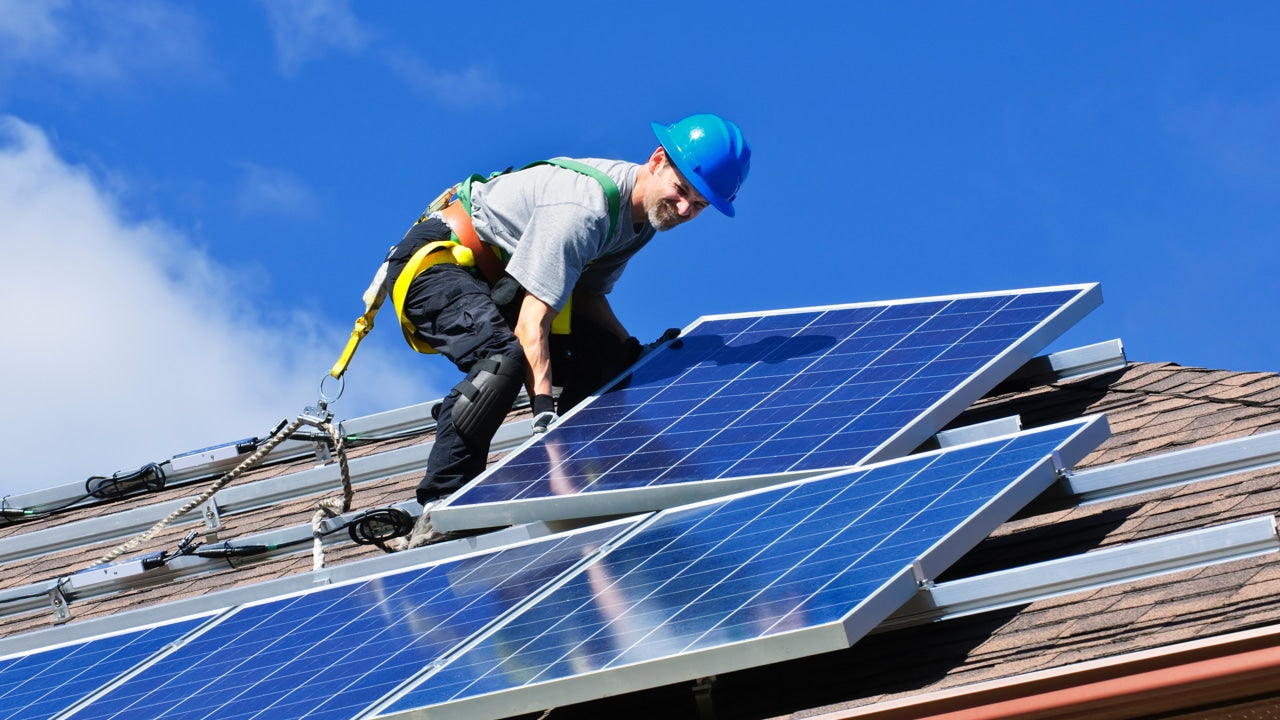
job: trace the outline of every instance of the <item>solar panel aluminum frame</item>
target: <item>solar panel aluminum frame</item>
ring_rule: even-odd
[[[379,714],[420,683],[429,682],[434,670],[446,667],[466,646],[382,702],[363,718],[391,719],[505,717],[647,689],[849,648],[931,584],[931,580],[1052,484],[1067,470],[1105,440],[1110,433],[1105,416],[1098,415],[1031,430],[1021,434],[1074,425],[1080,426],[1051,453],[1037,461],[978,510],[858,604],[847,611],[841,620],[764,637],[733,642],[713,647],[456,700],[447,703],[384,714]],[[654,514],[614,541],[603,556],[668,513],[689,510],[685,507]],[[799,482],[807,482],[894,464],[902,459],[831,472]],[[526,605],[530,606],[567,580],[563,576],[559,582],[547,587]],[[723,502],[725,497],[700,502],[692,507]],[[952,453],[959,446],[926,454]],[[499,632],[502,622],[488,629],[488,633]],[[478,643],[485,634],[473,637],[467,645]]]
[[[553,435],[532,437],[432,510],[433,527],[445,531],[478,529],[539,521],[577,520],[659,510],[827,473],[836,468],[725,478],[675,484],[599,491],[468,505],[455,504],[459,498],[537,443],[554,441]],[[705,322],[741,318],[911,304],[1032,293],[1075,291],[1076,296],[934,403],[856,464],[860,466],[903,456],[915,450],[960,413],[1033,358],[1042,349],[1102,303],[1102,295],[1099,283],[1080,284],[791,309],[766,313],[741,313],[703,316],[684,329],[683,336]],[[658,354],[652,353],[564,416],[560,422],[566,422]]]

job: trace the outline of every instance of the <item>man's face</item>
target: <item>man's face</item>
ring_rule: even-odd
[[[657,231],[666,231],[695,217],[710,204],[684,177],[668,159],[664,154],[645,193],[644,204],[649,222]]]

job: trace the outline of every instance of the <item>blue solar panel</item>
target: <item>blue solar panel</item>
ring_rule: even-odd
[[[678,342],[648,357],[629,377],[570,414],[543,437],[510,456],[432,512],[437,527],[450,529],[661,508],[824,470],[901,456],[915,448],[1099,302],[1097,285],[1088,285],[699,320]]]
[[[518,713],[845,647],[883,620],[915,592],[917,579],[934,577],[1054,480],[1053,453],[1073,464],[1106,435],[1104,419],[1059,425],[1003,439],[929,454],[664,512],[537,602],[475,644],[381,711],[389,715],[426,708],[476,716]]]
[[[133,668],[200,624],[202,619],[188,619],[154,627],[104,637],[0,660],[0,720],[45,720],[68,708]]]
[[[179,649],[79,711],[75,718],[147,718],[151,720],[294,718],[348,720],[509,610],[629,525],[617,523],[574,534],[556,537],[351,584],[336,586],[237,609]]]

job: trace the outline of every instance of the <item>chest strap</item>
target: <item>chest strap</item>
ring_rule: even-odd
[[[502,274],[502,268],[505,264],[493,251],[480,241],[473,228],[470,217],[472,205],[471,201],[472,185],[476,183],[484,183],[511,172],[510,168],[505,171],[494,172],[487,177],[479,174],[472,175],[450,191],[450,195],[456,191],[457,201],[443,208],[444,219],[459,240],[475,253],[477,266],[492,286]],[[606,243],[612,236],[617,226],[621,209],[621,191],[615,182],[604,172],[588,164],[565,158],[532,162],[525,166],[521,170],[543,165],[549,165],[576,172],[593,179],[600,185],[606,200],[609,222],[604,239]],[[493,256],[495,270],[492,274],[483,266],[488,262],[485,256]],[[479,251],[483,246],[487,252]]]
[[[470,250],[474,258],[474,264],[488,284],[493,287],[503,275],[503,264],[492,247],[481,241],[476,233],[469,213],[463,202],[455,200],[444,207],[441,211],[442,217],[462,246]]]

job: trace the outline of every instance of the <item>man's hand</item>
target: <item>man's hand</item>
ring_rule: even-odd
[[[679,337],[680,333],[680,329],[676,328],[668,328],[659,338],[645,346],[641,347],[636,358],[638,360],[664,344]]]
[[[534,396],[532,401],[533,417],[531,423],[533,433],[538,434],[546,432],[558,419],[554,405],[554,400],[550,394],[539,394]]]

